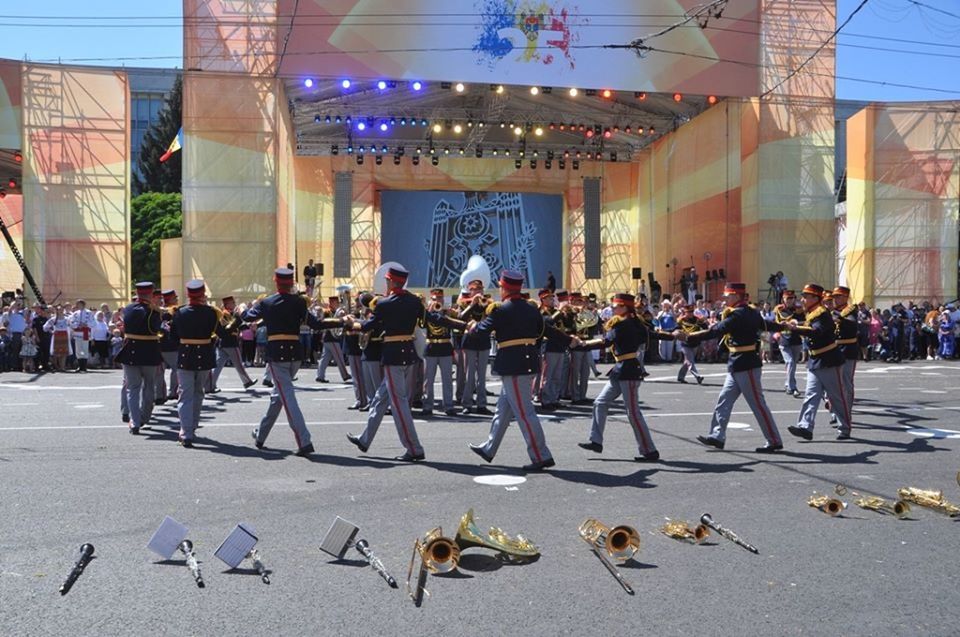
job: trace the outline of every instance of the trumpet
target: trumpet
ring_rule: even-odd
[[[911,509],[909,504],[903,500],[898,500],[894,502],[890,502],[882,498],[870,496],[858,498],[854,503],[861,508],[894,515],[899,519],[906,519],[909,515]]]
[[[661,532],[671,538],[685,540],[693,540],[693,542],[698,544],[704,541],[710,534],[709,528],[705,524],[700,524],[691,529],[686,522],[669,520],[668,523],[659,528]]]
[[[416,606],[420,606],[422,602],[424,593],[429,594],[425,587],[428,573],[444,573],[452,571],[456,568],[460,558],[460,549],[453,540],[443,536],[441,527],[437,527],[427,532],[423,539],[416,538],[409,566],[406,585],[407,591]],[[420,566],[415,590],[410,584],[416,559],[419,554],[420,560]]]
[[[593,518],[588,518],[579,526],[579,532],[582,539],[589,544],[593,552],[620,584],[628,594],[633,595],[634,591],[611,560],[624,561],[629,560],[640,549],[640,536],[634,528],[626,525],[622,525],[610,528]]]
[[[899,488],[897,494],[901,499],[936,511],[950,517],[956,517],[960,516],[960,507],[947,501],[944,497],[942,491],[929,490],[925,490],[912,487]]]
[[[833,517],[838,516],[843,510],[845,505],[842,501],[825,495],[820,495],[815,492],[808,499],[808,505],[821,511]]]

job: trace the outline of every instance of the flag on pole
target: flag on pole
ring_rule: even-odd
[[[182,146],[183,131],[181,127],[166,151],[159,159],[160,162],[164,162],[172,156],[174,152],[181,150]]]

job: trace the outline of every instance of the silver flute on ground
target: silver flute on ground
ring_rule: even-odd
[[[200,570],[198,562],[193,551],[193,545],[191,541],[185,538],[178,546],[178,549],[184,554],[186,563],[192,574],[199,588],[204,588],[205,586]]]
[[[73,568],[67,578],[59,589],[60,595],[66,595],[83,572],[88,563],[91,561],[94,553],[94,545],[85,542],[80,548],[78,558]]]
[[[721,526],[713,520],[709,513],[704,513],[700,519],[701,523],[716,531],[717,533],[745,549],[753,553],[758,554],[758,549],[742,539],[732,531]]]
[[[355,543],[354,547],[362,554],[373,570],[385,580],[391,588],[399,588],[395,579],[386,569],[380,559],[373,554],[369,547],[369,543],[365,539],[360,539]]]

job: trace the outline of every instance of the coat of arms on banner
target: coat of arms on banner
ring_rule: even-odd
[[[521,193],[507,193],[466,192],[463,208],[457,208],[445,199],[439,201],[433,210],[431,236],[424,244],[429,256],[428,286],[456,287],[471,255],[482,255],[496,276],[503,269],[509,268],[523,273],[527,282],[533,281],[531,253],[536,246],[536,225],[525,221]]]
[[[485,62],[492,65],[510,55],[514,50],[518,51],[517,62],[537,62],[547,65],[553,64],[557,59],[555,53],[560,52],[571,69],[575,68],[575,61],[570,45],[579,40],[578,34],[571,29],[571,22],[587,23],[588,19],[579,16],[577,8],[571,8],[543,0],[476,0],[477,12],[481,20],[479,36],[472,49],[479,54],[478,63]]]

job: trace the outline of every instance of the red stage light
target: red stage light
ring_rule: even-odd
[[[608,139],[612,137],[612,133],[610,129],[609,128],[604,130],[603,135],[605,139]]]
[[[586,130],[586,136],[587,138],[591,138],[594,136],[594,132],[592,128]]]
[[[559,130],[562,131],[564,131],[566,127],[565,126],[564,124],[560,124],[559,126]]]
[[[709,95],[707,99],[708,104],[713,105],[717,103],[718,99],[715,95]]]
[[[9,188],[14,189],[17,187],[17,182],[15,178],[10,178],[7,184]]]
[[[14,153],[14,160],[19,163],[22,162],[22,154],[18,151]]]
[[[673,100],[676,102],[680,102],[683,98],[683,96],[679,93],[674,93],[673,96]]]
[[[636,98],[641,101],[645,100],[647,97],[647,93],[645,92],[637,92],[639,93],[635,93]]]
[[[5,198],[7,194],[5,190],[1,189],[0,190],[0,199],[4,199]]]

